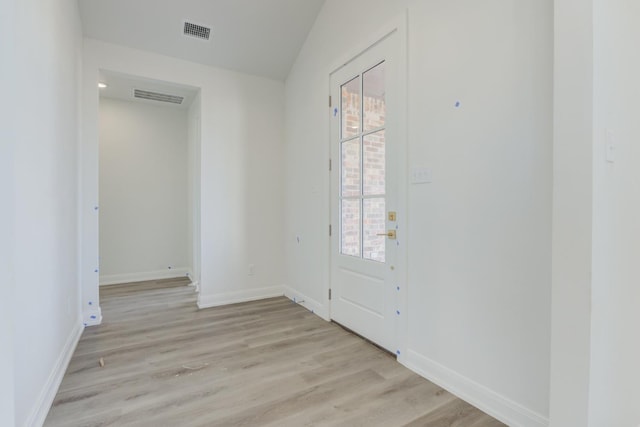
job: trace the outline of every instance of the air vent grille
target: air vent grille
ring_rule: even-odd
[[[209,40],[210,36],[210,28],[188,22],[184,22],[184,33],[185,35],[205,40]]]
[[[138,89],[134,89],[134,97],[142,99],[152,100],[155,101],[171,103],[176,104],[182,104],[184,97],[154,92],[147,91]]]

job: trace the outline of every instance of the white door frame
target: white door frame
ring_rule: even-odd
[[[395,352],[399,361],[403,362],[406,356],[408,327],[407,317],[408,299],[408,276],[407,272],[408,262],[407,252],[408,244],[407,210],[408,202],[408,82],[408,12],[407,11],[394,19],[367,38],[332,64],[326,72],[327,84],[327,100],[331,93],[331,75],[392,33],[397,32],[399,52],[397,51],[399,80],[398,87],[398,134],[397,197],[398,250],[396,265],[397,286],[399,287],[398,308],[399,314],[396,319],[395,326],[397,348]],[[332,249],[328,234],[326,248],[328,259],[324,292],[327,306],[327,320],[331,320],[331,301],[328,296],[331,288]],[[331,174],[329,170],[325,181],[328,206],[326,214],[327,226],[331,225],[331,198],[335,189],[331,189]],[[332,117],[331,108],[327,108],[327,123],[328,143],[326,147],[327,158],[331,159],[331,147],[333,143],[330,130]],[[333,224],[333,228],[337,233],[337,225]],[[338,160],[333,159],[334,164]]]
[[[79,230],[78,245],[80,249],[78,257],[78,276],[80,284],[79,295],[81,303],[82,321],[84,326],[94,326],[103,323],[99,294],[99,145],[99,90],[97,86],[100,71],[103,70],[192,87],[198,89],[198,95],[193,102],[198,102],[202,108],[202,88],[196,85],[155,76],[151,76],[129,68],[118,69],[118,67],[106,66],[94,56],[83,61],[83,68],[81,76],[82,88],[78,102],[81,106],[80,155],[78,163],[79,185],[79,199],[78,208]],[[194,248],[191,279],[201,283],[201,261],[200,216],[198,212],[197,224],[194,223],[193,236]],[[196,143],[198,152],[195,162],[199,166],[200,160],[202,123],[200,110],[199,139]],[[193,195],[192,209],[201,209],[199,185],[198,192]],[[196,170],[190,170],[189,174],[196,174],[193,179],[200,182],[200,167]],[[197,220],[191,216],[192,221]]]

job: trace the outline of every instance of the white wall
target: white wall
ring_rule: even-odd
[[[0,348],[3,348],[0,352],[0,425],[14,426],[15,415],[14,410],[15,406],[14,397],[14,354],[13,345],[14,341],[13,334],[15,313],[13,308],[14,294],[14,277],[10,252],[13,245],[13,240],[11,236],[9,215],[3,210],[0,214],[0,219],[3,225],[0,234],[0,281],[1,285],[0,290]],[[2,157],[0,161],[0,167],[5,166],[9,157],[4,157],[7,153],[3,144],[0,150]],[[3,185],[11,182],[7,178],[11,169],[7,168],[0,173]],[[0,193],[3,200],[13,202],[3,187]]]
[[[640,359],[640,267],[638,261],[640,249],[640,125],[638,114],[640,59],[638,52],[640,4],[632,0],[595,0],[593,4],[593,71],[594,82],[593,91],[593,253],[592,314],[591,321],[591,367],[589,413],[589,426],[596,427],[620,426],[637,427],[640,423],[640,370],[638,366]],[[614,133],[615,163],[606,162],[607,131]]]
[[[100,124],[99,135],[100,265],[100,284],[108,284],[182,276],[190,271],[188,256],[188,207],[187,110],[102,97],[99,104]]]
[[[550,327],[552,144],[552,83],[553,13],[551,1],[482,1],[417,2],[410,14],[411,67],[409,72],[410,98],[410,165],[427,165],[433,169],[434,185],[412,187],[409,194],[410,240],[409,251],[409,351],[415,351],[426,372],[437,372],[445,379],[462,381],[462,390],[473,385],[470,380],[490,390],[505,408],[500,408],[513,424],[543,422],[548,415]],[[460,109],[452,108],[457,99],[463,104]]]
[[[13,228],[14,220],[13,209],[2,208],[0,214],[0,350],[0,425],[10,426],[14,424],[14,352],[13,348],[14,342],[14,297],[15,277],[13,269],[13,250],[14,244]],[[0,133],[1,142],[0,149],[0,197],[7,206],[13,206],[15,202],[12,159],[14,145],[12,136],[3,123]],[[1,71],[0,78],[4,79],[8,75]],[[1,54],[3,58],[7,58],[4,49]]]
[[[551,427],[595,427],[624,426],[635,427],[640,424],[639,391],[640,371],[636,365],[640,355],[638,334],[640,294],[637,255],[640,249],[639,215],[640,151],[636,142],[640,136],[636,102],[639,93],[637,79],[640,67],[635,40],[640,36],[637,21],[640,5],[630,0],[583,2],[575,0],[557,0],[555,20],[556,68],[555,82],[554,219],[553,330],[552,350]],[[607,147],[614,145],[614,162],[607,161]]]
[[[201,240],[200,236],[201,228],[200,212],[201,208],[200,199],[201,198],[200,183],[201,172],[200,167],[201,127],[201,98],[199,93],[194,99],[188,110],[188,215],[189,219],[188,224],[188,264],[191,270],[190,275],[192,284],[199,289],[201,277],[201,273],[200,250]]]
[[[345,54],[359,46],[408,6],[409,31],[408,103],[409,113],[408,167],[425,166],[433,169],[433,184],[408,187],[408,312],[403,320],[408,326],[407,342],[400,360],[513,425],[546,425],[548,415],[550,332],[552,175],[552,84],[553,10],[551,1],[494,0],[480,3],[471,0],[411,2],[327,0],[286,82],[286,229],[287,284],[297,296],[311,302],[318,313],[327,315],[328,226],[328,119],[326,113],[329,72]],[[453,108],[456,101],[461,101],[461,109]]]
[[[0,200],[3,200],[3,207],[0,211],[0,347],[0,395],[0,425],[13,426],[15,421],[14,382],[14,352],[13,348],[14,296],[15,278],[13,270],[14,224],[15,183],[13,166],[14,152],[16,141],[16,130],[14,126],[16,111],[10,106],[11,102],[2,102],[0,108]],[[13,64],[16,58],[15,43],[15,31],[14,20],[16,16],[16,1],[3,3],[0,9],[0,58],[4,64]],[[6,83],[14,81],[17,77],[17,67],[3,66],[0,69],[0,82]],[[17,99],[18,91],[14,85],[7,85],[5,96],[11,101]]]
[[[96,266],[98,257],[97,216],[94,210],[98,196],[97,168],[98,164],[98,70],[103,69],[141,77],[187,85],[201,89],[201,175],[200,179],[201,195],[201,272],[199,305],[203,307],[235,301],[282,294],[283,272],[282,240],[283,216],[283,161],[282,157],[284,94],[282,83],[88,39],[84,39],[84,69],[82,194],[83,240],[82,285],[85,323],[98,323],[101,315],[95,308],[98,299]],[[248,275],[249,263],[255,266],[255,275]]]
[[[48,2],[23,0],[12,2],[9,16],[20,35],[8,39],[14,51],[7,58],[3,46],[2,68],[12,67],[12,80],[2,82],[15,88],[14,97],[7,101],[13,111],[9,121],[14,134],[9,141],[3,138],[2,158],[6,153],[13,168],[8,182],[13,196],[7,201],[13,235],[10,239],[11,267],[7,270],[9,283],[2,280],[2,289],[13,289],[13,299],[9,301],[13,310],[13,345],[2,346],[2,353],[13,350],[14,410],[9,410],[8,419],[15,413],[15,425],[41,425],[48,410],[81,331],[78,288],[77,205],[78,200],[77,149],[78,110],[77,105],[80,47],[80,25],[76,0],[63,0]]]
[[[592,141],[593,83],[592,4],[576,0],[556,0],[555,5],[554,148],[553,260],[553,288],[550,405],[551,425],[559,427],[582,427],[588,425],[590,344],[592,237]]]

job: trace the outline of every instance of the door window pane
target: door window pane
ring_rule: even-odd
[[[361,169],[360,154],[361,156],[360,141],[359,137],[351,140],[341,143],[341,197],[359,196],[361,191]]]
[[[361,253],[360,250],[360,199],[351,200],[347,199],[341,200],[341,254],[359,257]]]
[[[383,61],[340,86],[341,107],[340,144],[340,252],[345,255],[381,262],[385,262],[385,250],[386,238],[384,234],[386,225],[385,196],[386,185],[385,154],[385,122],[386,118],[385,65]]]
[[[363,199],[363,258],[380,262],[385,262],[385,235],[379,236],[377,234],[384,234],[386,230],[385,227],[385,198]]]
[[[357,135],[360,131],[360,112],[361,108],[360,97],[360,76],[359,76],[341,86],[341,91],[342,125],[341,138],[344,139]]]
[[[363,138],[363,195],[385,195],[385,131],[383,130],[368,135]]]
[[[364,132],[385,126],[386,112],[385,87],[385,63],[383,62],[363,74],[363,90]]]

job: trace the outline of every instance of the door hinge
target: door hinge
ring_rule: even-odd
[[[329,228],[329,236],[332,236],[332,226],[330,223]]]
[[[330,288],[328,291],[328,299],[331,300],[332,298],[332,292]]]
[[[332,160],[330,157],[329,162],[329,171],[332,171]]]
[[[329,107],[332,107],[332,97],[330,94],[329,99]]]

